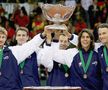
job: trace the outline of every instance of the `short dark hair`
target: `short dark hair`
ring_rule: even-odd
[[[89,34],[91,40],[90,47],[89,49],[93,50],[94,48],[94,36],[90,31],[89,29],[84,29],[79,33],[78,42],[78,46],[77,44],[78,49],[82,49],[81,40],[82,34],[85,32]]]

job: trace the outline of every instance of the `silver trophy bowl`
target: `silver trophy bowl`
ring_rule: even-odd
[[[55,29],[62,30],[66,30],[67,28],[65,24],[60,24],[62,23],[69,20],[69,19],[73,13],[74,9],[75,11],[75,6],[71,7],[73,6],[69,7],[71,6],[64,6],[60,4],[45,4],[41,3],[39,4],[42,9],[43,14],[46,19],[54,23],[53,25],[48,25],[49,29]]]

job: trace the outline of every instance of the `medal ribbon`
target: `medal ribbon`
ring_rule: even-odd
[[[63,67],[66,74],[69,68],[67,65],[63,64]]]
[[[79,52],[81,61],[82,62],[82,66],[85,74],[87,71],[89,66],[92,59],[93,51],[90,51],[88,58],[87,63],[85,64],[83,56],[81,49]]]
[[[25,61],[24,61],[20,63],[20,67],[22,71],[23,70],[25,63]]]
[[[105,46],[104,47],[103,49],[104,53],[105,60],[107,67],[108,65],[108,59],[107,50]]]
[[[0,69],[2,64],[3,58],[3,49],[0,49]]]

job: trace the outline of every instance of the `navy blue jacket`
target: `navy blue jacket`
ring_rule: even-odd
[[[98,50],[98,54],[101,65],[102,74],[103,84],[103,90],[108,90],[108,72],[106,72],[106,67],[107,67],[104,56],[103,51],[103,47],[105,46],[101,46]],[[107,50],[107,56],[108,54],[108,48]]]
[[[101,74],[101,70],[99,62],[98,55],[94,50],[93,53],[93,54],[91,62],[89,67],[87,71],[87,78],[85,79],[83,78],[84,72],[80,58],[79,53],[77,53],[73,59],[73,62],[72,62],[70,70],[71,70],[70,73],[71,73],[70,76],[71,82],[71,86],[78,86],[82,87],[82,90],[102,90],[102,83]],[[88,56],[90,51],[87,51],[87,52],[83,50],[82,51],[85,62],[87,62]]]
[[[2,64],[0,70],[1,73],[0,78],[0,90],[21,90],[22,88],[21,80],[20,79],[19,70],[18,66],[17,61],[11,51],[11,50],[6,47],[5,47],[3,51],[3,59]]]
[[[69,86],[70,85],[69,78],[70,77],[65,77],[65,72],[63,67],[62,64],[60,64],[54,61],[54,65],[52,70],[53,71],[49,72],[49,74],[47,82],[47,86]],[[69,74],[69,71],[68,72]]]
[[[38,72],[37,60],[37,56],[36,53],[34,53],[26,59],[25,62],[23,70],[23,73],[20,73],[22,83],[23,87],[32,86],[40,86],[40,84]],[[21,69],[20,68],[20,70],[21,70]]]

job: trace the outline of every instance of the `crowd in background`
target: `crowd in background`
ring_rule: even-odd
[[[15,43],[16,43],[14,39],[15,33],[15,31],[19,26],[26,27],[28,28],[30,33],[29,32],[30,38],[32,38],[37,34],[43,31],[45,26],[53,23],[45,19],[42,13],[42,11],[40,7],[38,6],[38,2],[49,3],[60,3],[64,5],[71,5],[69,6],[75,5],[76,7],[74,12],[69,21],[68,21],[64,23],[68,26],[69,32],[77,34],[83,29],[86,28],[90,28],[91,32],[95,35],[95,41],[98,41],[97,26],[101,23],[107,23],[108,21],[108,0],[12,0],[14,1],[10,0],[1,0],[0,9],[0,26],[1,26],[5,27],[8,32],[8,36],[7,43],[9,45],[15,45]],[[13,3],[14,2],[12,13],[8,13],[3,6],[6,4],[4,3]],[[28,4],[33,5],[32,10],[30,11],[26,8],[27,7],[19,4],[21,3],[25,3],[23,2],[30,3]],[[35,2],[35,4],[31,3],[34,2]],[[28,13],[29,12],[31,13]]]

